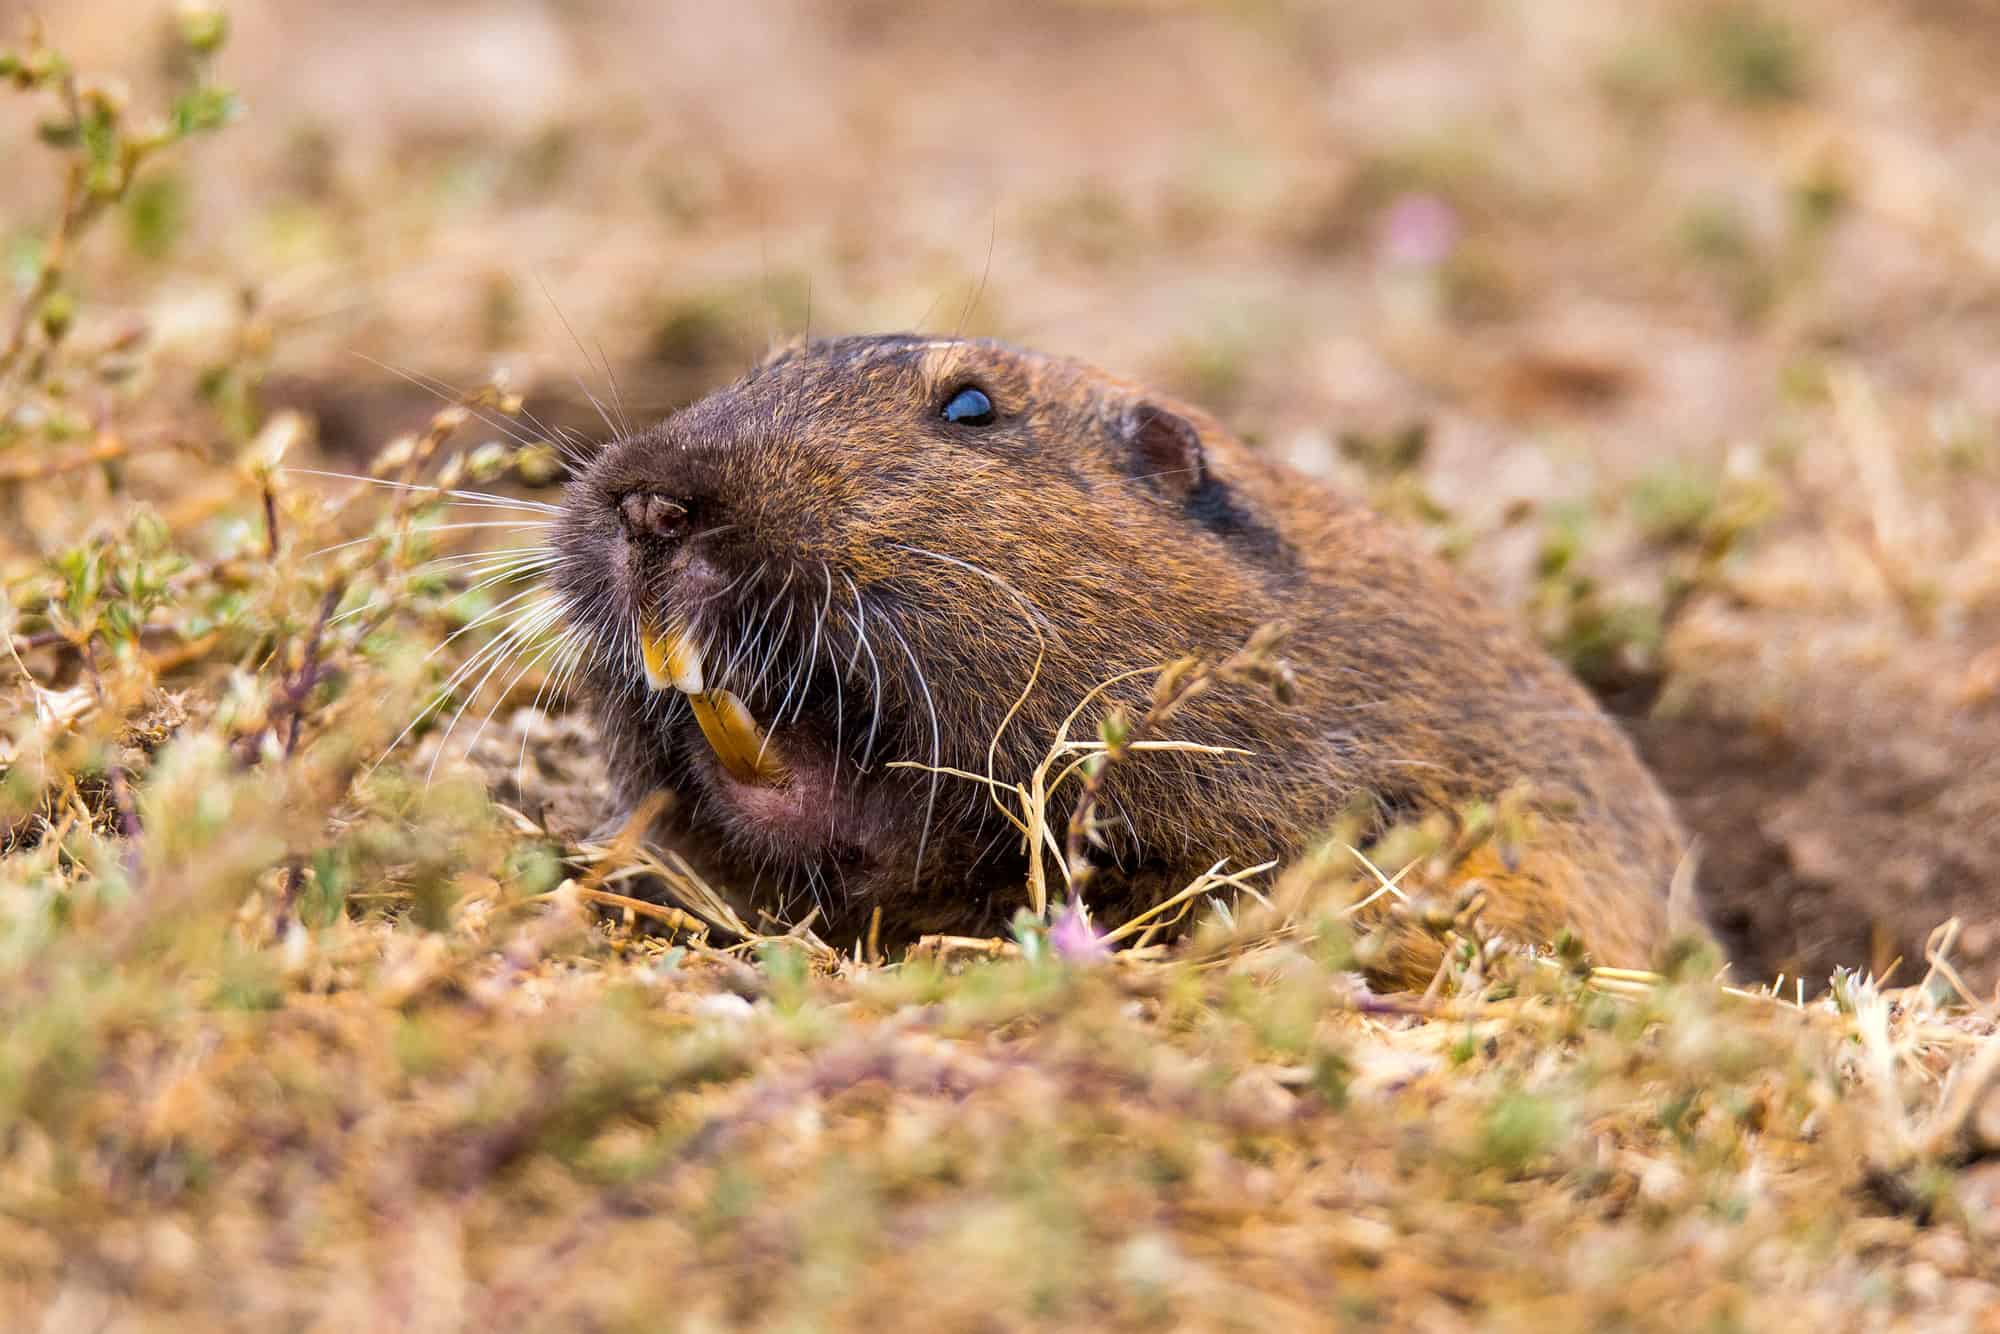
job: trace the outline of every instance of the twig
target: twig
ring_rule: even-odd
[[[83,175],[81,165],[73,163],[65,176],[63,202],[57,225],[50,237],[33,281],[18,305],[6,344],[0,348],[0,384],[4,384],[11,375],[25,350],[35,314],[54,290],[59,280],[69,239],[87,215],[78,200]],[[65,79],[70,96],[74,95],[73,79]]]
[[[262,505],[266,529],[267,558],[274,560],[278,557],[280,544],[279,519],[275,494],[268,473],[261,480]]]
[[[0,458],[0,484],[10,484],[42,479],[85,468],[134,453],[134,448],[122,437],[107,431],[99,434],[88,446],[52,456]]]
[[[1157,677],[1148,709],[1135,721],[1126,726],[1122,709],[1115,706],[1100,730],[1104,743],[1103,752],[1082,762],[1085,776],[1083,786],[1069,819],[1064,842],[1064,861],[1068,871],[1071,904],[1079,904],[1096,869],[1086,850],[1094,835],[1096,814],[1106,780],[1113,766],[1135,746],[1142,745],[1186,706],[1208,692],[1217,682],[1262,681],[1282,695],[1291,682],[1290,670],[1275,654],[1286,630],[1281,624],[1272,623],[1257,627],[1243,647],[1218,664],[1204,664],[1186,657],[1164,668]]]
[[[319,679],[319,655],[324,632],[332,613],[344,593],[344,582],[336,579],[323,596],[317,617],[305,645],[299,670],[284,691],[290,714],[284,752],[287,758],[294,754],[300,734],[307,698]]]
[[[289,759],[294,755],[301,732],[306,700],[319,678],[319,656],[325,628],[343,593],[344,584],[336,579],[323,596],[319,611],[303,652],[298,673],[284,688],[283,695],[289,710],[284,756]],[[303,859],[295,856],[288,860],[274,924],[275,933],[282,938],[289,926],[303,883]]]
[[[1972,1060],[1958,1070],[1946,1098],[1918,1139],[1916,1152],[1928,1157],[1942,1157],[1954,1151],[1989,1151],[2000,1147],[1993,1133],[1995,1116],[1989,1105],[2000,1094],[2000,1054],[2000,1035],[1988,1036]]]
[[[132,795],[127,771],[122,764],[114,764],[109,767],[109,780],[121,836],[128,840],[136,839],[140,835],[141,827]]]
[[[638,898],[580,884],[573,883],[570,887],[580,899],[603,906],[618,908],[633,914],[650,918],[691,936],[705,937],[710,931],[709,925],[691,914],[673,906],[653,903]],[[557,890],[534,896],[529,902],[550,901],[561,891]]]

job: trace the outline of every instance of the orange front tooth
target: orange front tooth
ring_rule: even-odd
[[[675,621],[661,631],[654,631],[642,623],[640,637],[643,667],[648,685],[656,691],[670,687],[691,695],[701,691],[704,685],[703,662],[698,648],[683,622]]]
[[[788,770],[768,749],[766,736],[754,717],[738,697],[725,688],[692,694],[689,698],[695,718],[709,744],[726,770],[739,782],[763,786],[775,786],[787,776]]]

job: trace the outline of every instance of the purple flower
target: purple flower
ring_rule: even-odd
[[[1389,207],[1382,221],[1380,247],[1383,258],[1392,264],[1410,267],[1433,267],[1447,259],[1457,244],[1461,228],[1457,213],[1446,201],[1430,193],[1409,193],[1398,197]]]
[[[1048,931],[1048,942],[1058,956],[1068,961],[1081,963],[1094,961],[1110,954],[1110,947],[1090,922],[1086,911],[1081,903],[1073,899],[1053,920]]]

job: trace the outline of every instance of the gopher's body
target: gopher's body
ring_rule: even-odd
[[[948,768],[1013,782],[1033,771],[1069,710],[1104,681],[1191,653],[1221,659],[1268,622],[1283,622],[1297,689],[1284,704],[1253,684],[1216,687],[1174,718],[1174,737],[1248,750],[1238,758],[1151,753],[1113,767],[1104,787],[1106,863],[1091,885],[1099,915],[1174,890],[1217,861],[1296,855],[1365,796],[1382,826],[1519,788],[1533,793],[1536,835],[1522,860],[1470,859],[1488,891],[1483,921],[1532,942],[1572,928],[1602,962],[1642,964],[1661,940],[1682,840],[1669,807],[1619,731],[1578,684],[1414,541],[1357,502],[1257,454],[1203,413],[1081,363],[975,340],[875,337],[798,344],[659,426],[613,445],[571,488],[559,532],[559,589],[590,652],[590,684],[623,802],[663,788],[677,797],[661,831],[719,883],[747,894],[813,896],[824,932],[859,932],[879,909],[885,936],[996,929],[1023,901],[1025,853],[983,786],[936,772]],[[670,625],[776,763],[760,778],[727,771],[673,691],[650,686],[637,647],[647,626]],[[1415,946],[1386,966],[1396,981],[1414,980],[1436,960]],[[1106,694],[1141,709],[1149,682],[1138,678]]]

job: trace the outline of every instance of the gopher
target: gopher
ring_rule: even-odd
[[[1621,733],[1579,685],[1412,539],[1353,499],[1259,455],[1202,411],[1085,364],[986,340],[899,335],[800,340],[664,422],[611,443],[569,484],[554,531],[555,576],[622,810],[669,792],[656,835],[747,902],[818,906],[821,934],[850,940],[878,915],[883,939],[998,930],[1023,903],[1028,847],[979,775],[1011,785],[1035,771],[1069,713],[1088,697],[1144,712],[1153,669],[1189,654],[1219,661],[1277,622],[1296,684],[1281,696],[1255,681],[1219,681],[1173,717],[1171,736],[1228,752],[1146,751],[1109,767],[1098,794],[1090,906],[1105,913],[1157,901],[1219,861],[1294,856],[1359,806],[1379,829],[1513,790],[1533,794],[1535,833],[1521,856],[1481,850],[1458,867],[1484,887],[1483,922],[1526,943],[1572,931],[1601,963],[1642,965],[1662,942],[1683,840],[1671,809]],[[1438,955],[1418,944],[1391,952],[1380,968],[1392,983],[1426,979]],[[1079,783],[1055,793],[1056,838]]]

